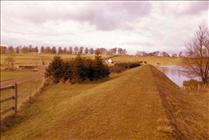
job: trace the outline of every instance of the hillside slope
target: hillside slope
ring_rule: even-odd
[[[68,140],[71,139],[97,139],[101,140],[112,139],[127,139],[160,140],[171,140],[208,139],[207,130],[207,122],[204,126],[195,122],[191,122],[196,115],[191,110],[189,103],[186,102],[186,98],[179,88],[162,73],[154,67],[150,65],[145,65],[145,66],[127,71],[119,77],[97,85],[83,85],[79,90],[83,92],[74,91],[74,86],[79,86],[78,84],[71,87],[63,87],[63,85],[57,85],[50,88],[40,95],[35,103],[22,114],[27,117],[22,122],[3,134],[2,139],[54,139]],[[186,119],[190,117],[190,122]],[[199,133],[196,129],[200,130]],[[206,118],[204,121],[208,121]]]

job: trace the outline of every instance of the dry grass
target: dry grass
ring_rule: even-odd
[[[10,80],[19,78],[23,78],[33,76],[35,73],[31,71],[0,71],[0,81]]]
[[[181,139],[186,140],[197,139],[199,140],[208,138],[207,132],[208,114],[207,105],[208,99],[201,100],[209,95],[200,96],[196,93],[197,98],[184,93],[163,74],[151,65],[145,65],[145,66],[127,71],[112,79],[101,83],[89,83],[70,85],[72,84],[60,84],[52,86],[47,89],[36,98],[34,103],[24,110],[23,110],[18,114],[23,117],[22,121],[18,122],[10,129],[2,134],[2,140],[7,140],[14,139],[19,140],[48,139],[52,140],[87,139],[97,139],[101,140],[112,139],[125,139],[162,140]]]
[[[42,64],[42,60],[46,63],[52,62],[51,61],[55,55],[56,54],[41,54],[31,53],[29,54],[14,54],[12,57],[14,58],[15,62],[14,61],[15,65],[33,66],[37,66]],[[0,60],[1,67],[2,67],[7,65],[6,58],[11,55],[5,54],[1,54],[1,62]],[[66,59],[71,59],[76,57],[76,55],[62,54],[60,55],[58,55],[62,58],[68,60]],[[85,57],[92,58],[95,56],[93,55],[82,55]],[[103,57],[107,57],[105,54]]]
[[[23,83],[18,85],[18,110],[20,106],[26,101],[30,98],[34,96],[35,93],[37,93],[42,84],[42,80],[35,80],[26,82]],[[13,95],[14,94],[12,90],[10,89],[2,91],[1,92],[0,100],[4,99]],[[12,106],[14,106],[14,100],[10,100],[12,101],[5,102],[1,104],[1,109],[4,110]],[[1,118],[2,119],[8,115],[10,114],[5,114],[7,115],[2,115]]]
[[[143,57],[137,56],[118,56],[113,58],[113,60],[117,62],[131,62],[142,61],[146,61],[150,64],[155,65],[181,65],[181,59],[179,58],[165,57],[147,56]],[[41,65],[43,60],[48,63],[52,60],[55,55],[53,54],[15,54],[17,55],[13,55],[13,57],[15,60],[15,65],[32,65],[34,66]],[[4,60],[9,56],[5,54],[1,54],[1,66],[5,66],[7,62]],[[64,59],[71,59],[77,56],[75,55],[67,55],[61,54],[63,55],[58,55],[60,56]],[[93,55],[82,55],[85,57],[92,58],[95,56]],[[108,57],[107,55],[103,55],[102,58]]]
[[[117,62],[132,62],[141,61],[145,61],[149,64],[157,66],[168,65],[182,65],[181,60],[181,58],[165,57],[149,56],[120,56],[118,57],[114,57],[113,60]]]

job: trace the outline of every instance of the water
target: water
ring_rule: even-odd
[[[160,68],[162,72],[166,74],[166,76],[179,86],[182,87],[183,85],[183,81],[193,79],[199,80],[198,79],[197,77],[193,78],[195,77],[190,77],[187,75],[186,75],[184,71],[185,71],[185,68],[181,66],[177,66],[173,65],[171,66],[161,66]]]

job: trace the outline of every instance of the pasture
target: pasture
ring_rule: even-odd
[[[134,139],[153,139],[158,140],[165,139],[197,139],[199,140],[208,138],[208,126],[206,122],[208,122],[208,107],[207,105],[209,97],[208,93],[197,94],[193,93],[189,94],[184,92],[171,82],[168,78],[155,68],[149,65],[146,65],[139,68],[132,69],[105,80],[89,83],[76,84],[62,83],[55,85],[49,87],[41,93],[36,95],[31,104],[27,104],[17,115],[22,119],[16,118],[10,128],[2,133],[2,140],[9,140],[14,138],[17,140],[31,139],[30,140],[40,139],[44,140],[48,139],[52,140],[63,139],[113,139],[117,138]]]
[[[151,64],[157,66],[172,65],[182,65],[181,60],[181,58],[173,57],[169,57],[153,56],[120,56],[116,57],[113,57],[113,61],[118,62],[130,62],[145,61],[149,64]]]
[[[34,75],[34,72],[27,70],[23,70],[25,71],[2,71],[0,72],[1,78],[0,76],[0,81],[11,80],[21,78],[29,77]]]
[[[132,56],[127,55],[123,56],[116,56],[112,57],[114,62],[132,62],[143,61],[147,61],[148,64],[157,65],[181,65],[181,58],[169,57],[148,56]],[[29,65],[35,66],[42,65],[42,62],[48,63],[52,60],[55,55],[51,54],[35,54],[32,53],[28,54],[20,54],[12,55],[15,61],[15,65]],[[1,57],[1,67],[5,66],[7,65],[6,58],[11,55],[6,54],[2,54]],[[68,60],[76,57],[76,55],[67,55],[61,54],[60,57],[66,60]],[[81,55],[84,57],[92,58],[95,56],[93,55]],[[112,56],[105,55],[102,55],[102,58],[107,58]]]
[[[29,81],[19,84],[18,85],[17,92],[18,90],[18,106],[17,104],[18,110],[23,103],[24,103],[30,98],[34,96],[34,94],[38,92],[43,83],[43,81],[41,78],[40,80],[36,79],[38,80]],[[13,95],[12,90],[10,89],[2,91],[1,92],[0,100],[1,100]],[[14,101],[12,100],[1,104],[1,109],[4,110],[14,105]],[[1,116],[1,119],[5,117],[10,114],[5,114],[7,115]]]

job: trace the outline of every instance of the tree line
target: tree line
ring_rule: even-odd
[[[61,81],[68,81],[72,83],[76,83],[88,80],[91,81],[102,79],[109,76],[110,72],[108,66],[104,64],[103,63],[101,57],[97,50],[95,57],[95,59],[88,59],[80,56],[80,54],[78,54],[76,58],[71,60],[65,61],[58,56],[55,56],[52,62],[51,62],[46,70],[45,76],[46,78],[54,83],[57,83]]]
[[[101,54],[114,55],[126,55],[127,53],[126,49],[118,48],[113,48],[109,49],[103,48],[96,48],[80,47],[77,46],[73,47],[58,47],[58,48],[54,46],[52,47],[46,46],[48,47],[42,46],[41,47],[35,46],[35,47],[31,45],[27,46],[17,46],[15,47],[11,46],[7,47],[5,46],[1,46],[0,49],[1,54],[10,54],[31,53],[35,53],[52,54],[95,54],[96,50],[99,50]]]

